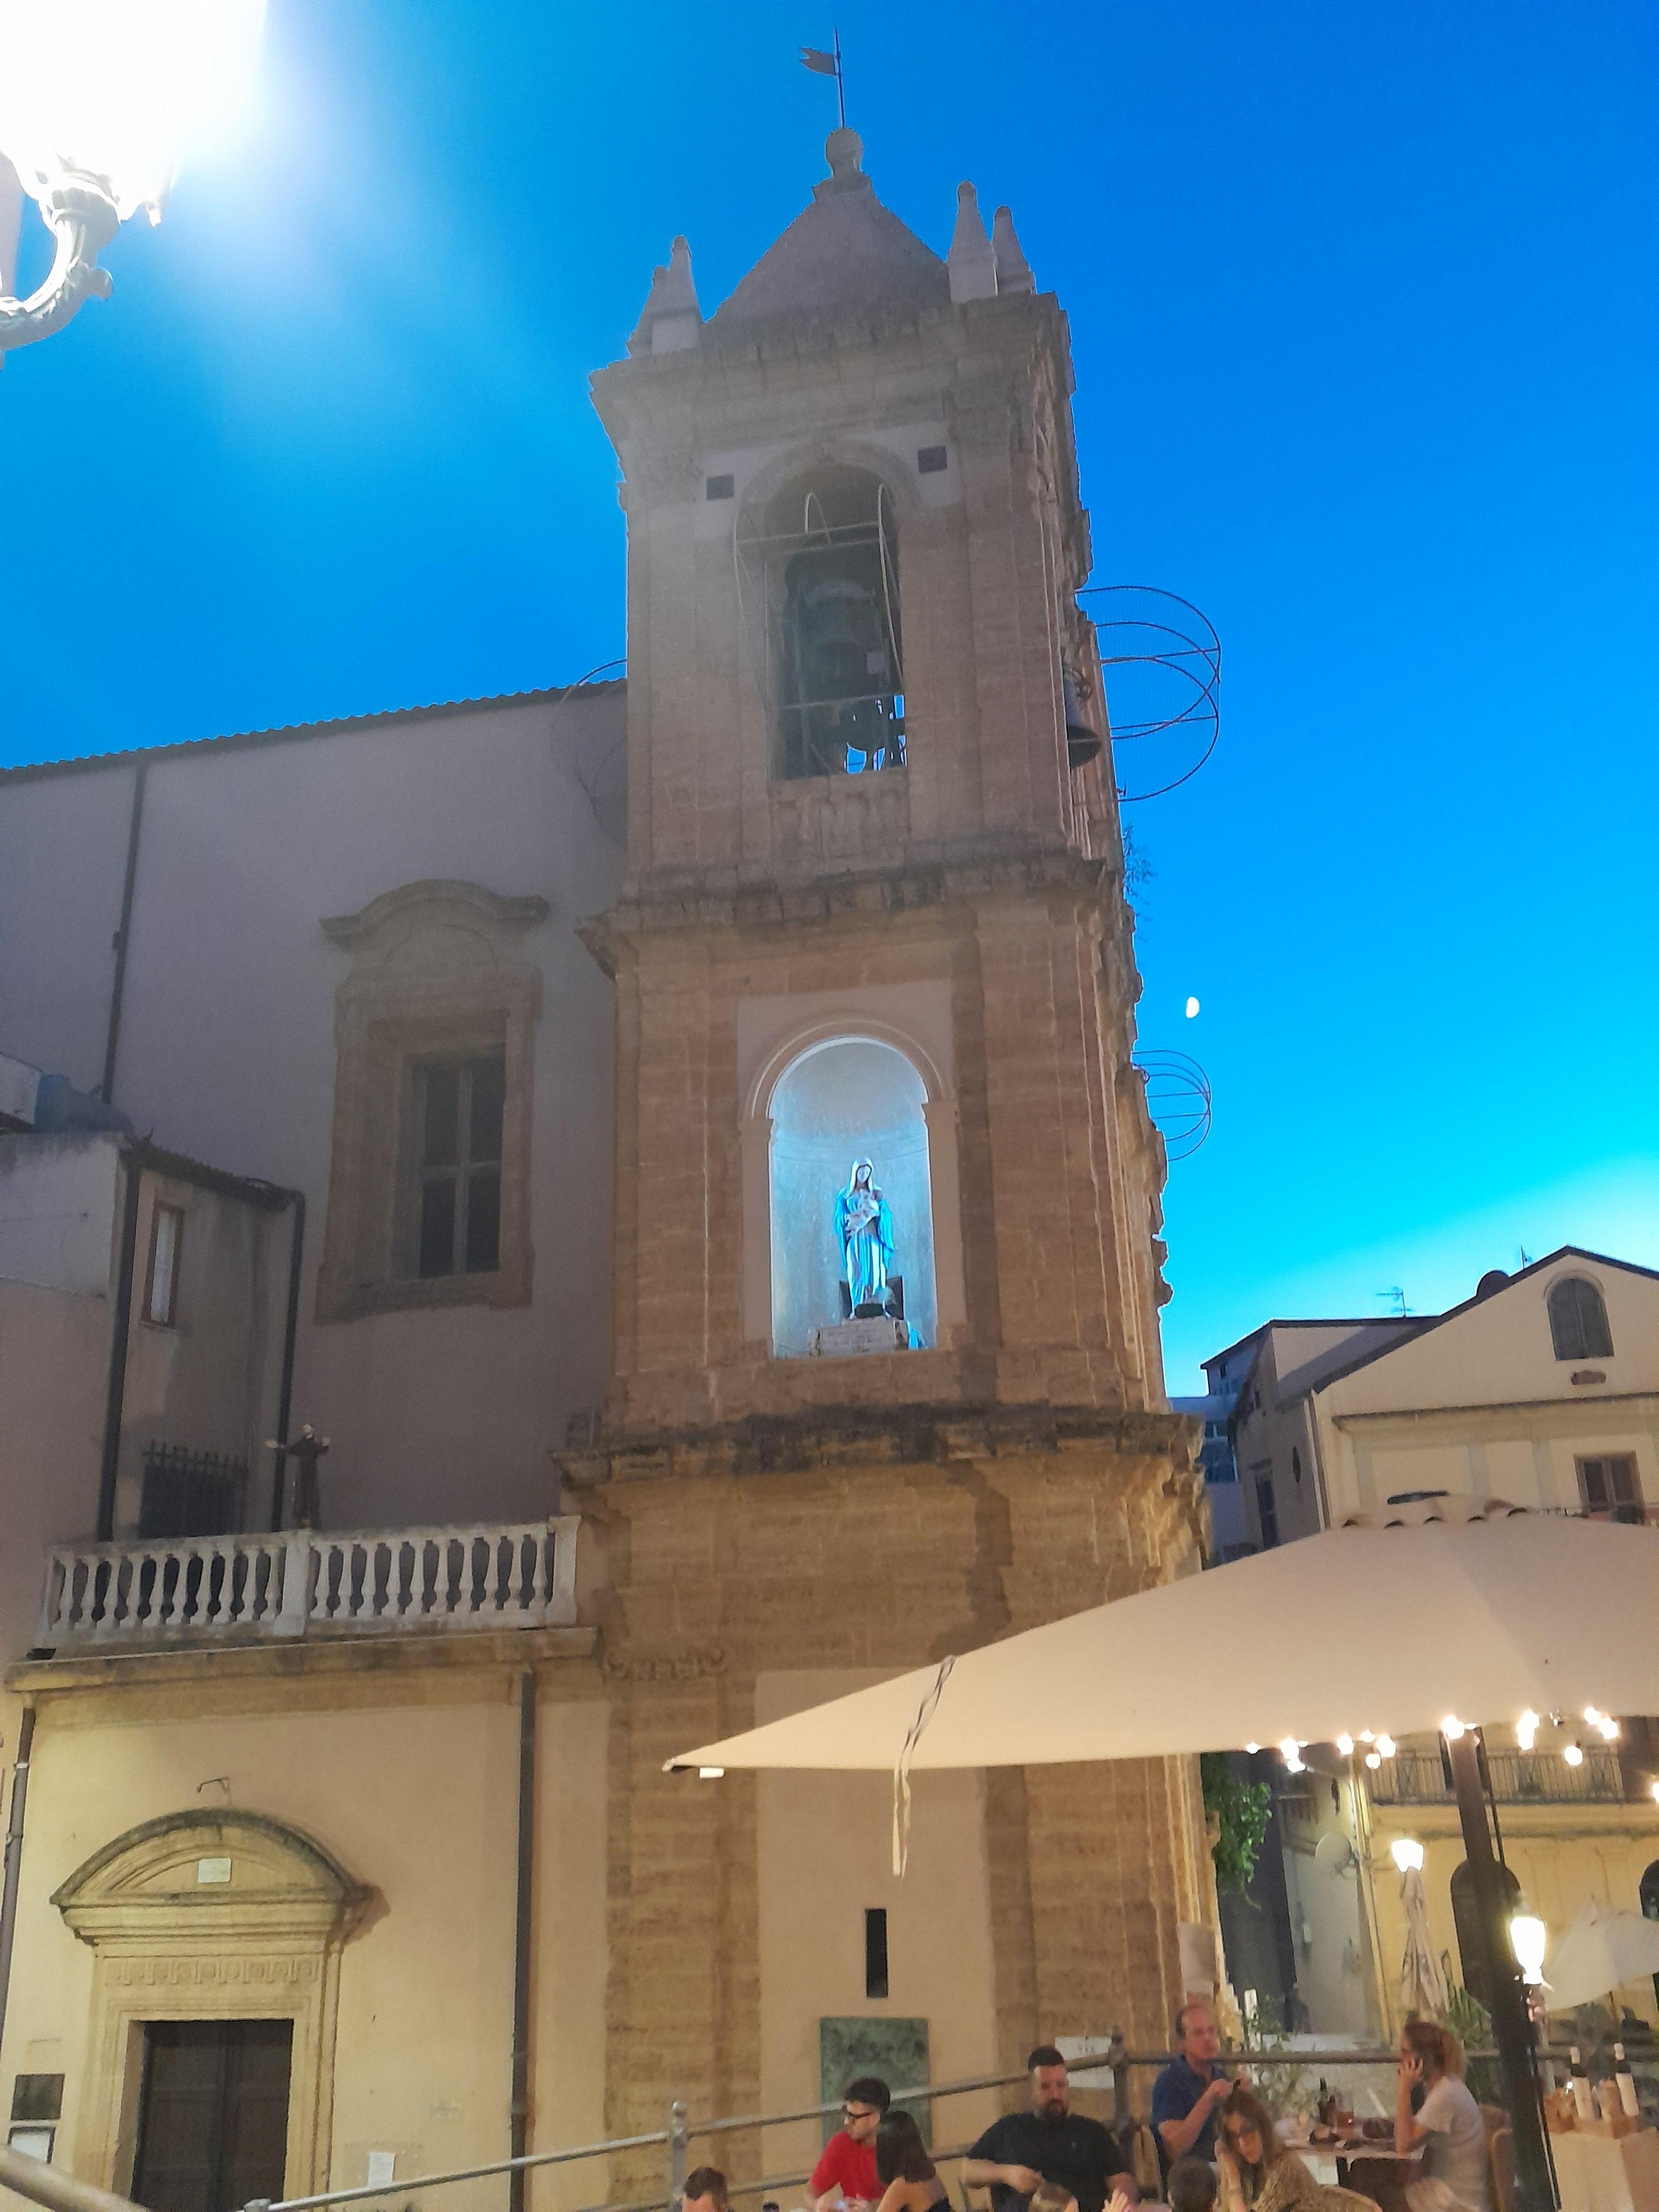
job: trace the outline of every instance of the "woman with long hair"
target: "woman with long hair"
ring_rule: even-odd
[[[884,2190],[877,2212],[928,2212],[945,2199],[946,2192],[930,2159],[915,2120],[908,2112],[896,2109],[888,2112],[878,2128],[875,2141],[876,2171]]]
[[[1233,2088],[1222,2107],[1217,2148],[1224,2212],[1359,2212],[1359,2208],[1376,2209],[1363,2195],[1320,2184],[1297,2153],[1281,2143],[1272,2117],[1254,2092],[1242,2086]]]
[[[1462,2051],[1458,2039],[1448,2030],[1431,2021],[1408,2021],[1401,2031],[1400,2069],[1395,2120],[1395,2149],[1402,2155],[1419,2148],[1425,2154],[1425,2175],[1407,2189],[1411,2212],[1490,2212],[1490,2159],[1481,2111],[1462,2079]],[[1425,2094],[1413,2112],[1413,2093],[1420,2082]]]

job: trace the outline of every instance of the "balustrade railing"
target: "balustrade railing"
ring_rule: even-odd
[[[1486,1754],[1493,1795],[1503,1804],[1622,1802],[1627,1791],[1616,1753],[1600,1748],[1586,1750],[1579,1765],[1570,1765],[1559,1753],[1490,1752]],[[1381,1804],[1451,1804],[1455,1797],[1438,1752],[1407,1748],[1364,1778],[1373,1802]]]
[[[578,1516],[522,1524],[435,1527],[375,1531],[297,1531],[53,1547],[50,1549],[38,1644],[42,1648],[131,1646],[323,1635],[477,1630],[569,1625],[576,1619],[574,1578]]]

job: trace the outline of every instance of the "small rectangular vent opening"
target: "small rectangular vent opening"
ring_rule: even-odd
[[[867,1999],[886,1999],[889,1995],[889,1972],[887,1915],[885,1908],[868,1908],[865,1913],[866,1992]]]
[[[732,499],[735,494],[735,476],[730,473],[710,476],[706,479],[706,500],[710,501]]]
[[[948,465],[948,453],[946,446],[936,445],[919,449],[917,454],[917,472],[923,474],[945,471]]]

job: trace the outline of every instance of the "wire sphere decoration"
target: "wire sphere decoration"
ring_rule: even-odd
[[[1188,1054],[1174,1049],[1151,1048],[1136,1053],[1132,1058],[1145,1083],[1149,1115],[1164,1139],[1167,1159],[1171,1163],[1189,1157],[1205,1142],[1213,1121],[1210,1080],[1202,1066]]]
[[[578,722],[571,732],[568,751],[570,771],[587,799],[597,825],[611,843],[623,848],[626,837],[626,727],[609,728],[600,724]],[[584,686],[617,671],[625,675],[626,659],[619,658],[595,665],[563,689],[553,707],[550,728],[556,741],[561,735],[561,715],[574,695]]]
[[[1167,794],[1194,776],[1215,749],[1219,732],[1220,640],[1207,617],[1191,603],[1158,586],[1124,584],[1087,587],[1079,597],[1100,597],[1103,608],[1091,611],[1095,623],[1120,804],[1138,803]]]

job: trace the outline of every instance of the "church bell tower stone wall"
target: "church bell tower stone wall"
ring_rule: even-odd
[[[629,859],[623,895],[587,939],[617,985],[617,1125],[613,1385],[602,1436],[558,1461],[606,1550],[599,1605],[612,1704],[611,2118],[618,2133],[654,2124],[668,2094],[726,2112],[818,2089],[769,2074],[764,1921],[764,1780],[702,1784],[659,1771],[675,1751],[750,1724],[759,1685],[913,1666],[1157,1582],[1194,1564],[1205,1536],[1191,1427],[1166,1409],[1158,1340],[1161,1151],[1131,1059],[1136,978],[1109,756],[1072,764],[1077,697],[1105,736],[1098,665],[1077,597],[1091,563],[1072,442],[1067,332],[1059,305],[1017,276],[974,296],[874,198],[851,132],[837,132],[813,204],[707,322],[682,244],[659,277],[628,357],[595,377],[595,400],[622,462],[629,544]],[[1194,1768],[1170,1761],[993,1774],[979,1787],[988,2002],[973,2046],[986,2066],[1018,2062],[1036,2036],[1110,2028],[1158,2043],[1181,1996],[1177,1925],[1215,1916]],[[863,1357],[808,1356],[775,1340],[769,1282],[800,1223],[773,1218],[776,1087],[793,1064],[840,1038],[891,1046],[915,1069],[930,1167],[938,1323],[932,1341]],[[792,485],[865,486],[902,635],[902,765],[893,736],[879,772],[781,773],[775,542]],[[907,1897],[921,1950],[956,1940],[927,1926],[927,1874],[913,1866]],[[802,2020],[863,2008],[829,1987],[801,1987]],[[834,532],[832,491],[799,542]]]

